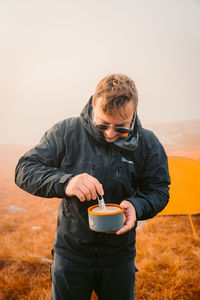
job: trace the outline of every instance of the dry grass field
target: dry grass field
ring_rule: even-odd
[[[50,299],[50,290],[51,286],[50,275],[50,269],[51,249],[56,227],[56,215],[59,199],[46,199],[33,196],[26,193],[14,185],[14,169],[18,159],[28,148],[20,146],[16,147],[0,146],[0,160],[1,164],[0,175],[0,236],[1,240],[0,245],[0,300],[45,300]],[[148,221],[146,225],[137,231],[137,248],[136,265],[139,271],[136,274],[136,300],[180,300],[184,299],[191,300],[200,299],[200,216],[192,216],[197,235],[194,237],[188,216],[158,216],[153,219]],[[191,153],[192,158],[200,158],[200,151],[197,153]],[[16,211],[16,206],[25,209],[22,211]],[[92,300],[97,300],[96,295],[92,294]]]

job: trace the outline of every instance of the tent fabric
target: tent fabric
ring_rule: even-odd
[[[168,157],[169,165],[169,171],[171,179],[170,192],[170,197],[169,202],[162,212],[160,212],[159,215],[174,215],[187,214],[191,215],[196,214],[200,214],[200,162],[195,160],[190,159],[181,157]]]

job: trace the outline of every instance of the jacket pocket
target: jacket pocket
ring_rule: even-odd
[[[135,193],[136,173],[135,167],[134,163],[130,163],[122,161],[120,162],[122,163],[118,164],[116,171],[116,181],[114,189],[113,197],[118,199],[118,197],[120,201],[124,198],[128,197],[134,194]]]

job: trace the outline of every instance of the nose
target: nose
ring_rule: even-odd
[[[112,137],[116,136],[116,131],[111,127],[109,127],[105,132],[106,136],[109,138],[114,138]]]

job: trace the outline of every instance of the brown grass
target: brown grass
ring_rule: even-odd
[[[198,232],[198,236],[194,237],[189,220],[187,216],[162,216],[152,219],[137,235],[137,249],[136,264],[139,270],[136,282],[136,299],[171,299],[175,300],[186,299],[191,300],[196,299],[200,299],[200,234],[199,230],[200,226],[200,216],[193,217],[194,226]]]
[[[0,256],[0,300],[45,300],[50,299],[50,291],[51,287],[50,274],[50,263],[43,261],[40,256],[51,259],[51,249],[56,227],[56,215],[59,199],[45,199],[33,196],[26,193],[15,186],[13,177],[14,169],[18,156],[25,151],[21,149],[9,152],[8,159],[1,155],[0,192],[0,235],[1,239]],[[142,229],[137,231],[137,250],[136,265],[139,270],[136,275],[136,300],[142,299],[177,300],[185,299],[190,300],[200,299],[200,216],[192,217],[197,234],[194,238],[188,216],[158,216],[149,222]],[[29,212],[18,212],[12,213],[7,211],[8,205],[16,205],[27,209]],[[32,229],[33,226],[39,226],[39,229]],[[92,299],[96,300],[97,296],[93,294]]]

